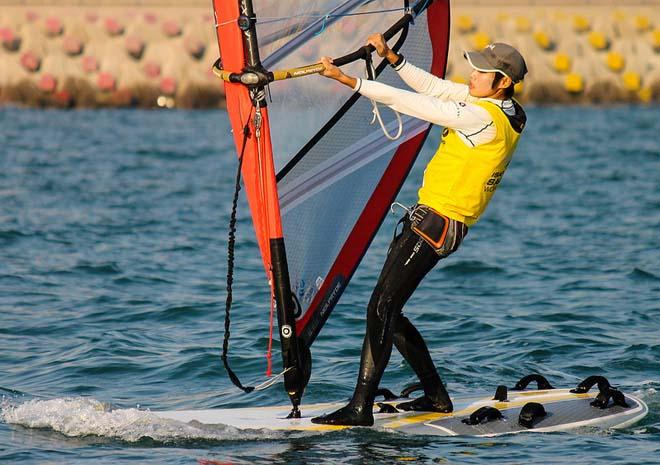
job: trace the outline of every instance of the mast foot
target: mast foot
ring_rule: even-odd
[[[301,412],[298,406],[296,405],[295,405],[287,417],[287,419],[294,419],[301,418]]]

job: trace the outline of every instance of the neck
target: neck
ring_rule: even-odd
[[[504,89],[498,89],[497,91],[488,97],[489,98],[500,100],[504,100],[508,99],[505,96]]]

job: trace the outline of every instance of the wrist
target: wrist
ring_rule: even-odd
[[[392,64],[396,63],[399,59],[399,55],[395,52],[393,50],[389,49],[387,53],[386,58],[390,64]]]
[[[401,54],[396,54],[396,59],[391,61],[390,62],[390,66],[396,70],[398,71],[402,66],[405,62],[405,57]]]
[[[337,80],[343,84],[351,88],[355,87],[357,83],[356,79],[352,77],[342,73],[342,74]]]

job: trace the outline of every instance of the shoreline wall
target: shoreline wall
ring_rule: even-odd
[[[215,108],[224,105],[222,85],[209,69],[218,56],[210,1],[191,0],[183,6],[173,0],[126,0],[14,1],[0,0],[0,104],[15,104],[36,107],[144,107]],[[651,103],[660,101],[660,2],[656,0],[637,0],[625,5],[612,0],[571,1],[567,0],[471,0],[454,3],[452,10],[452,37],[447,78],[464,82],[471,71],[462,56],[463,50],[481,48],[490,42],[505,41],[517,46],[526,58],[530,72],[524,83],[517,88],[517,95],[522,101],[549,104]]]
[[[660,2],[648,2],[621,6],[620,2],[599,1],[585,2],[575,5],[570,2],[534,2],[532,7],[503,7],[495,0],[475,9],[464,5],[454,9],[452,31],[449,77],[458,80],[469,73],[468,65],[461,59],[463,50],[478,49],[490,42],[505,41],[517,47],[525,56],[530,72],[518,90],[521,100],[539,103],[650,103],[660,101]]]
[[[217,42],[214,36],[212,12],[210,8],[169,7],[157,8],[138,5],[128,6],[20,6],[2,7],[0,15],[0,103],[16,103],[28,106],[85,107],[153,107],[211,108],[224,105],[223,86],[211,72],[211,66],[218,56]]]

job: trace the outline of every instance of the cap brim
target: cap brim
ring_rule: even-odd
[[[502,71],[493,67],[481,52],[477,52],[475,51],[471,52],[465,51],[464,56],[472,68],[482,72],[498,72],[503,74],[513,80],[512,78]]]

